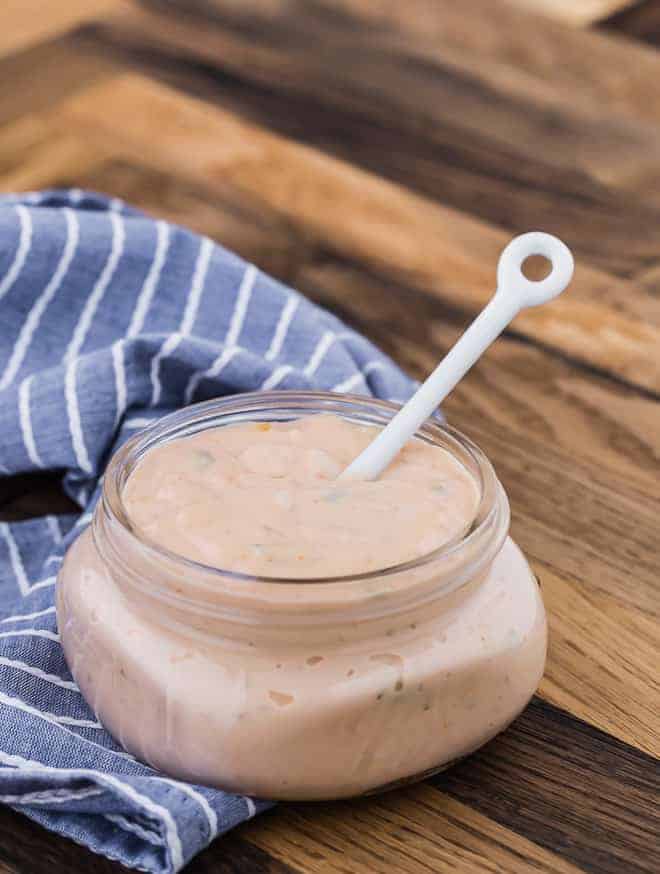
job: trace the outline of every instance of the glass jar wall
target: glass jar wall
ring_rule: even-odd
[[[60,634],[70,668],[87,701],[117,741],[143,761],[177,777],[267,798],[308,799],[335,798],[365,793],[442,768],[480,746],[507,725],[524,707],[540,682],[546,653],[546,621],[538,586],[521,552],[508,537],[509,504],[488,460],[469,440],[450,428],[428,422],[416,436],[450,452],[474,478],[480,497],[477,513],[466,535],[412,562],[348,577],[297,579],[256,577],[207,566],[175,554],[136,532],[121,500],[126,480],[147,452],[169,440],[238,423],[284,421],[328,412],[356,422],[383,426],[398,408],[382,401],[323,393],[275,392],[230,397],[190,407],[166,418],[126,443],[111,460],[91,526],[71,547],[59,574],[57,607]]]

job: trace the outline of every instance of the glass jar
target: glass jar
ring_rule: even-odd
[[[60,570],[57,608],[60,633],[68,664],[86,700],[114,737],[139,759],[176,777],[270,799],[328,799],[367,793],[438,770],[479,747],[510,723],[526,705],[542,677],[546,651],[546,618],[536,581],[520,551],[508,537],[509,509],[506,495],[485,455],[461,433],[434,421],[425,423],[416,437],[450,451],[474,478],[481,495],[477,513],[467,535],[415,561],[351,577],[293,580],[248,576],[200,564],[172,553],[135,532],[121,502],[124,484],[143,455],[164,441],[241,422],[271,422],[330,412],[357,422],[384,426],[399,407],[364,397],[307,392],[269,392],[234,396],[189,407],[164,418],[126,443],[111,459],[91,526],[73,543]]]

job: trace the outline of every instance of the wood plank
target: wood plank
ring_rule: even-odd
[[[2,81],[12,86],[0,88],[0,125],[20,118],[27,112],[33,115],[51,108],[58,101],[80,89],[85,88],[112,72],[117,72],[117,65],[99,52],[87,51],[82,43],[65,36],[36,46],[0,59],[0,74]]]
[[[240,831],[243,838],[308,874],[339,872],[343,874],[421,874],[459,871],[463,874],[516,874],[527,870],[549,874],[577,874],[577,869],[567,861],[487,818],[473,809],[425,784],[419,784],[387,795],[338,804],[304,805],[286,805]]]
[[[37,117],[29,115],[3,128],[0,132],[0,190],[15,192],[51,187],[54,180],[60,176],[87,173],[106,157],[108,150],[102,143],[89,143],[75,133],[56,128]]]
[[[113,151],[215,190],[230,185],[249,203],[271,209],[318,244],[363,262],[382,274],[404,277],[410,283],[471,312],[482,306],[492,292],[494,268],[507,234],[420,197],[398,186],[248,124],[229,113],[187,98],[138,76],[126,75],[77,95],[57,109],[55,120],[68,130],[73,123],[84,140],[109,145]],[[516,331],[652,391],[660,388],[660,362],[655,354],[660,338],[658,327],[649,323],[646,305],[637,314],[634,288],[591,269],[580,266],[570,294],[541,309],[524,311],[517,320]]]
[[[431,779],[432,783],[459,800],[522,835],[533,835],[535,841],[594,874],[620,874],[624,872],[656,872],[660,866],[660,845],[656,840],[660,823],[660,809],[656,803],[660,787],[660,766],[658,762],[536,698],[511,727],[483,749],[456,767]]]
[[[364,25],[399,35],[413,35],[419,40],[422,51],[431,50],[452,62],[465,58],[476,58],[483,75],[502,85],[517,81],[532,90],[538,100],[554,100],[564,105],[568,93],[574,107],[585,114],[614,115],[657,123],[660,118],[660,105],[657,100],[660,57],[649,48],[597,32],[573,29],[505,2],[494,3],[490,0],[466,0],[459,4],[446,0],[407,0],[405,5],[383,0],[332,0],[332,11],[359,16]],[[270,9],[273,15],[282,9],[280,3],[272,3]],[[329,2],[317,0],[316,8],[329,8]],[[222,0],[208,0],[207,5],[222,7]],[[163,5],[164,0],[151,0],[151,6]],[[302,12],[302,3],[295,10]]]
[[[9,477],[3,477],[0,481],[0,519],[4,521],[18,520],[41,515],[46,512],[57,513],[78,512],[79,508],[61,490],[61,473],[49,473],[27,474]]]
[[[534,225],[542,214],[548,230],[566,234],[577,251],[601,267],[626,275],[658,258],[657,220],[658,204],[647,203],[660,184],[660,133],[656,126],[602,112],[602,106],[575,109],[565,90],[551,100],[529,87],[524,71],[511,71],[503,81],[482,68],[480,56],[462,54],[454,60],[417,35],[372,29],[358,14],[328,24],[315,5],[303,5],[292,20],[283,9],[277,17],[252,0],[237,14],[224,6],[192,5],[199,15],[175,17],[149,9],[132,10],[88,31],[81,44],[107,51],[107,56],[133,65],[232,109],[282,133],[317,146],[494,223],[514,229]],[[349,54],[360,55],[360,64],[349,63]],[[640,195],[631,201],[630,190]]]
[[[634,5],[635,0],[581,0],[577,2],[573,0],[508,0],[532,12],[542,14],[574,26],[584,27],[597,21]]]
[[[544,561],[537,558],[532,566],[541,581],[550,627],[549,653],[546,672],[539,693],[542,698],[609,734],[655,757],[660,756],[660,738],[657,731],[658,709],[660,702],[660,685],[650,667],[656,661],[660,639],[656,620],[601,593],[594,594],[583,580],[566,578],[553,571],[547,553]]]
[[[53,2],[45,3],[41,0],[3,0],[2,15],[2,25],[0,29],[0,57],[24,49],[41,41],[49,39],[87,20],[118,6],[119,0],[68,0],[64,2]]]
[[[623,9],[613,13],[599,24],[603,28],[639,40],[655,45],[660,45],[660,4],[655,0],[637,0],[637,2],[625,5]]]

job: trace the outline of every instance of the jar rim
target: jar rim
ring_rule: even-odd
[[[122,497],[123,486],[141,457],[158,444],[215,427],[221,427],[240,422],[266,420],[266,414],[279,414],[284,421],[312,413],[333,413],[355,421],[384,425],[401,408],[400,404],[366,396],[322,391],[281,390],[239,393],[193,404],[162,417],[125,442],[112,457],[106,471],[99,508],[120,525],[126,535],[156,558],[165,559],[177,566],[228,580],[256,583],[263,586],[287,585],[324,587],[360,583],[410,571],[443,561],[470,547],[491,524],[497,511],[497,495],[502,491],[491,463],[481,449],[466,435],[434,416],[419,428],[415,436],[449,451],[464,466],[467,458],[474,466],[475,481],[480,493],[479,503],[467,531],[422,556],[366,572],[320,577],[288,577],[257,575],[206,564],[176,553],[137,530],[126,509]]]

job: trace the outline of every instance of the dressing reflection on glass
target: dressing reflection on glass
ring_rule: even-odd
[[[507,498],[483,454],[459,434],[434,424],[425,425],[378,481],[337,483],[335,477],[396,411],[383,402],[321,394],[288,392],[238,396],[186,409],[125,445],[111,462],[92,527],[70,549],[59,577],[57,617],[68,662],[85,697],[114,736],[141,759],[178,777],[270,798],[332,798],[363,793],[440,768],[475,749],[507,725],[527,703],[543,674],[547,624],[537,585],[522,554],[507,536],[509,518]]]

